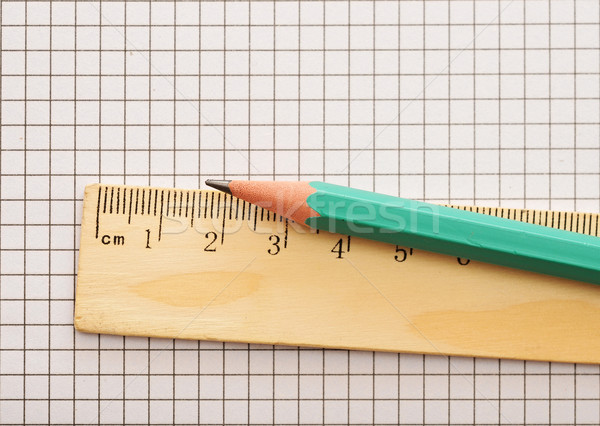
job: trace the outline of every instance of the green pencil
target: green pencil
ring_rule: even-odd
[[[600,238],[573,232],[401,198],[316,181],[306,182],[282,182],[223,180],[207,180],[206,184],[313,228],[365,238],[448,255],[596,284],[600,284]]]

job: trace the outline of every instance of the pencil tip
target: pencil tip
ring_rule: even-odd
[[[230,180],[217,180],[209,179],[205,181],[205,184],[213,188],[226,193],[231,194],[231,191],[229,187]]]

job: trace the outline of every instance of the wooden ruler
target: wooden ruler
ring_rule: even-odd
[[[75,311],[75,328],[86,332],[146,336],[421,353],[591,363],[600,363],[600,287],[451,257],[324,232],[316,233],[270,212],[219,192],[122,186],[89,185],[85,192]],[[529,210],[470,208],[475,211],[598,236],[599,215]]]

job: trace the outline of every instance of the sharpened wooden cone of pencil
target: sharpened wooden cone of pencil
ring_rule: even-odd
[[[227,180],[206,180],[207,185],[316,229],[359,237],[514,268],[600,285],[600,238],[573,232],[453,208],[315,181],[307,182],[283,182]]]

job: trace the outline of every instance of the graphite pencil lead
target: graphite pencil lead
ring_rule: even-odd
[[[205,181],[205,184],[213,188],[231,195],[231,191],[229,187],[230,180],[217,180],[209,179]]]

